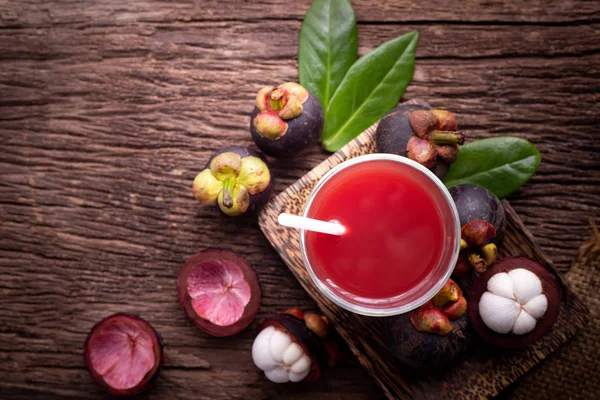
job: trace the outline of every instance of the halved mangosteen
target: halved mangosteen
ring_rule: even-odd
[[[276,383],[317,381],[320,377],[322,369],[328,361],[335,362],[330,356],[334,354],[322,343],[316,333],[312,331],[305,321],[287,313],[282,313],[265,319],[261,324],[261,330],[253,343],[252,352],[253,361],[257,367],[263,371],[268,379]]]
[[[186,315],[197,327],[214,336],[227,336],[235,334],[244,329],[254,320],[260,306],[261,298],[261,291],[259,282],[255,271],[242,257],[230,251],[214,249],[208,249],[194,255],[185,264],[178,275],[177,286],[180,303]]]
[[[523,257],[509,257],[496,263],[482,275],[478,279],[473,287],[469,301],[469,315],[475,329],[483,339],[497,346],[509,348],[521,348],[531,345],[547,334],[556,320],[560,311],[561,293],[560,285],[556,277],[544,267],[533,260]]]
[[[163,344],[159,335],[148,322],[136,316],[120,313],[109,316],[97,323],[92,329],[86,340],[84,355],[86,365],[91,375],[95,381],[113,395],[118,396],[130,396],[144,391],[158,374],[163,358]]]

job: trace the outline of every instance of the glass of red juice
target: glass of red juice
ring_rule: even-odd
[[[303,216],[326,221],[336,221],[345,226],[347,232],[339,236],[300,230],[300,243],[304,263],[312,279],[324,295],[343,308],[359,314],[371,316],[386,316],[404,313],[415,309],[429,300],[438,292],[450,277],[460,251],[460,226],[458,213],[450,194],[443,184],[431,171],[408,158],[390,154],[371,154],[351,159],[332,169],[316,184],[305,205]]]

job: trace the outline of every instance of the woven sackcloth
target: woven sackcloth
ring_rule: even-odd
[[[600,234],[592,220],[594,235],[581,246],[566,277],[572,289],[591,311],[590,321],[582,331],[539,366],[517,383],[515,389],[508,397],[513,400],[521,400],[544,399],[552,400],[569,399],[600,399]]]

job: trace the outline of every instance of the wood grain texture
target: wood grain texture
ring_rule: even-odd
[[[535,259],[554,273],[563,284],[560,314],[552,331],[534,345],[524,350],[514,351],[497,348],[479,340],[471,344],[464,357],[449,368],[431,373],[411,371],[398,363],[385,345],[385,333],[381,318],[372,318],[354,314],[339,307],[322,294],[311,279],[302,261],[299,230],[278,225],[277,218],[280,213],[302,214],[307,199],[314,186],[322,176],[339,164],[354,157],[375,152],[375,137],[376,126],[372,126],[351,142],[316,167],[270,202],[259,215],[259,224],[265,235],[301,284],[319,305],[321,309],[336,328],[362,364],[382,388],[389,399],[483,399],[493,397],[566,342],[588,322],[589,311],[567,286],[563,279],[553,266],[552,262],[535,243],[534,239],[514,210],[505,199],[502,203],[506,213],[507,221],[504,244],[500,252],[500,256],[525,256]],[[413,102],[428,108],[426,103],[414,100],[405,104]]]
[[[257,269],[264,295],[259,317],[293,306],[314,310],[316,306],[273,250],[253,220],[228,219],[198,206],[190,191],[192,179],[214,151],[231,144],[251,144],[248,127],[254,94],[262,85],[297,79],[297,36],[310,0],[212,1],[84,1],[0,0],[0,301],[0,397],[9,399],[102,398],[103,394],[90,379],[83,365],[82,346],[89,329],[102,317],[121,310],[142,315],[165,337],[167,364],[149,397],[159,399],[301,398],[374,399],[381,392],[351,355],[321,382],[310,386],[270,385],[250,363],[250,348],[255,326],[231,339],[212,339],[190,326],[178,307],[174,284],[180,267],[195,251],[219,245],[239,252]],[[415,76],[404,98],[422,98],[458,113],[461,126],[474,138],[508,134],[528,138],[540,148],[544,159],[536,177],[509,200],[546,253],[564,273],[587,230],[587,217],[599,216],[600,148],[597,129],[600,112],[600,51],[596,40],[600,23],[600,3],[592,1],[430,1],[353,1],[359,23],[360,54],[413,28],[420,32]],[[277,194],[329,156],[315,146],[296,159],[274,161]]]

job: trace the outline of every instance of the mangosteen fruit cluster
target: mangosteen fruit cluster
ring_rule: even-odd
[[[559,314],[561,293],[557,278],[541,265],[533,260],[523,257],[510,257],[499,261],[478,278],[473,288],[469,302],[469,315],[474,327],[481,337],[491,343],[501,347],[520,348],[533,344],[550,331]]]
[[[255,271],[242,257],[230,251],[213,249],[208,249],[194,255],[186,262],[179,274],[177,281],[177,289],[181,307],[189,319],[198,327],[207,333],[214,336],[227,336],[235,334],[244,329],[254,320],[260,306],[261,298],[260,284]]]
[[[276,87],[266,87],[260,90],[256,97],[256,105],[251,115],[250,133],[255,143],[265,153],[274,157],[287,157],[316,142],[321,137],[324,121],[323,110],[317,98],[297,83],[288,82]],[[257,152],[249,148],[240,146],[230,146],[217,152],[210,158],[205,167],[195,178],[192,187],[195,198],[205,206],[217,206],[225,215],[234,216],[257,212],[267,201],[272,189],[273,176],[266,160]]]
[[[144,391],[157,375],[163,359],[163,348],[162,339],[149,323],[138,317],[126,314],[114,314],[98,322],[92,329],[86,340],[84,355],[86,365],[91,375],[95,381],[113,395],[118,396],[130,396]]]
[[[464,276],[474,269],[478,272],[483,272],[497,260],[498,250],[503,241],[506,222],[504,210],[499,200],[493,193],[482,187],[470,184],[461,184],[448,189],[457,208],[461,226],[461,251],[457,263],[453,272],[453,276],[458,277]]]
[[[177,288],[181,306],[189,319],[202,330],[214,336],[230,336],[246,328],[255,319],[261,300],[261,290],[255,271],[237,254],[223,250],[206,250],[192,256],[181,269],[177,282]],[[253,356],[256,363],[272,381],[278,382],[316,380],[319,376],[322,365],[335,363],[339,351],[336,342],[328,339],[328,323],[325,317],[312,313],[305,314],[296,308],[263,321],[263,328],[253,347]],[[258,92],[250,126],[251,136],[258,147],[265,153],[274,157],[287,157],[318,141],[322,132],[324,120],[323,110],[317,98],[297,83],[288,82],[275,87],[265,87]],[[258,211],[267,201],[273,186],[273,176],[266,160],[256,151],[240,146],[231,146],[216,152],[208,161],[204,169],[193,180],[193,194],[205,206],[216,206],[227,216],[237,216]]]
[[[265,153],[274,157],[289,157],[304,148],[315,143],[319,140],[323,129],[324,119],[323,109],[318,99],[314,95],[297,83],[288,82],[276,87],[266,87],[261,89],[256,96],[256,105],[251,115],[250,131],[253,139],[257,146]]]
[[[412,312],[392,317],[386,319],[386,335],[388,348],[401,363],[407,367],[421,369],[432,369],[446,365],[463,353],[467,348],[472,338],[467,313],[467,302],[461,289],[453,280],[449,280],[439,292],[428,302]]]
[[[321,375],[322,370],[326,365],[334,366],[339,358],[339,349],[336,342],[329,339],[330,331],[327,319],[323,316],[313,313],[304,313],[298,309],[291,309],[265,319],[261,324],[261,330],[253,343],[252,355],[255,365],[264,372],[265,376],[271,381],[276,383],[297,382],[308,382],[318,380]]]
[[[379,123],[376,133],[377,152],[396,154],[407,157],[430,169],[441,179],[447,172],[449,167],[457,158],[460,145],[464,143],[464,133],[456,131],[457,125],[454,115],[450,111],[435,109],[431,110],[419,105],[400,105],[385,116]]]

